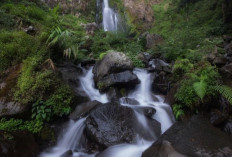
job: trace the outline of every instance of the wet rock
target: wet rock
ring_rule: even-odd
[[[61,76],[65,83],[67,83],[72,89],[75,95],[75,102],[76,104],[85,102],[89,101],[89,99],[87,95],[83,90],[81,87],[79,79],[82,75],[83,73],[81,68],[74,64],[69,62],[65,62],[65,63],[58,65],[57,71],[58,70],[60,72]]]
[[[100,145],[104,147],[103,148],[122,143],[132,143],[136,141],[136,137],[138,131],[141,136],[146,138],[148,136],[146,130],[147,132],[148,128],[144,129],[143,130],[141,124],[136,121],[136,117],[135,113],[131,108],[119,105],[120,104],[113,102],[115,103],[109,103],[102,105],[97,106],[90,114],[86,121],[86,126],[87,136]],[[152,126],[153,130],[152,133],[157,133],[158,136],[160,133],[160,124],[159,122],[150,120],[149,122],[148,120],[148,126]]]
[[[156,73],[154,76],[152,80],[153,80],[152,85],[152,90],[153,90],[155,94],[162,94],[166,95],[170,88],[169,74],[168,76],[165,72],[161,72],[157,75]]]
[[[178,152],[173,148],[172,144],[168,141],[163,141],[160,148],[159,153],[159,157],[188,157]]]
[[[111,87],[133,88],[136,84],[140,83],[140,82],[136,75],[134,74],[130,71],[125,71],[123,72],[111,74],[107,76],[106,76],[98,81],[97,86],[100,91],[104,91],[110,88]]]
[[[86,32],[86,34],[90,35],[94,35],[95,32],[98,28],[97,24],[94,22],[93,23],[83,24],[80,25],[83,26]]]
[[[121,100],[123,104],[135,105],[139,105],[139,102],[136,100],[132,98],[125,97],[124,96]]]
[[[220,112],[219,110],[214,110],[216,111],[211,112],[210,117],[210,123],[213,125],[217,126],[225,122],[229,117],[229,115],[225,113]]]
[[[145,52],[141,52],[137,57],[141,60],[142,60],[147,66],[152,57],[149,53]]]
[[[227,62],[227,58],[223,56],[218,56],[213,60],[213,64],[214,64],[220,67],[221,66],[225,65]]]
[[[173,148],[178,152],[187,156],[192,157],[205,157],[210,154],[210,157],[216,157],[219,152],[223,153],[224,152],[231,152],[232,147],[232,143],[231,142],[232,138],[223,132],[216,128],[211,125],[207,120],[200,116],[193,116],[191,120],[188,122],[178,122],[175,124],[169,129],[160,137],[158,139],[155,143],[143,153],[142,157],[152,157],[156,156],[159,157],[160,149],[163,141],[166,140],[172,143]],[[226,156],[229,157],[231,156]]]
[[[232,119],[231,119],[226,122],[223,130],[227,133],[232,136]]]
[[[148,118],[152,118],[152,117],[156,112],[156,110],[154,108],[150,107],[144,107],[142,108],[141,108],[144,115],[148,117]]]
[[[178,83],[174,85],[173,86],[170,90],[169,92],[168,90],[167,96],[165,98],[164,103],[166,103],[170,105],[171,106],[173,106],[175,102],[175,94],[176,94],[179,87],[179,84]]]
[[[115,73],[124,72],[122,71],[130,70],[130,72],[133,68],[133,64],[132,62],[124,53],[120,52],[110,52],[104,56],[104,58],[95,65],[93,70],[94,76],[94,81],[97,82],[104,77],[110,74]]]
[[[224,77],[228,78],[232,78],[232,63],[231,63],[229,64],[228,64],[224,66],[220,69],[220,71]]]
[[[132,120],[136,118],[134,114],[133,110],[127,107],[120,106],[119,104],[109,103],[111,104],[107,104],[101,105],[94,109],[90,114],[86,121],[86,126],[87,132],[92,139],[105,147],[108,147],[116,144],[123,143],[130,143],[134,141],[135,139],[135,133],[133,129],[134,121]]]
[[[70,115],[69,118],[73,120],[76,120],[87,115],[93,108],[97,106],[103,104],[99,102],[95,100],[96,101],[92,101],[78,105],[75,109]]]
[[[172,74],[171,66],[169,64],[162,60],[158,59],[154,59],[149,62],[149,63],[151,67],[156,68],[154,69],[158,72],[163,71],[170,74],[171,72]]]
[[[118,101],[118,98],[119,100],[122,96],[120,92],[117,88],[110,87],[110,88],[107,92],[107,96],[110,101]]]
[[[72,157],[73,152],[71,151],[73,150],[68,150],[61,155],[59,156],[62,157]]]
[[[0,156],[3,157],[37,157],[40,150],[39,151],[39,147],[36,142],[33,135],[29,132],[28,131],[24,131],[10,132],[0,131]]]

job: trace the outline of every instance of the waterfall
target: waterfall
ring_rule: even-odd
[[[111,7],[110,9],[109,2],[108,0],[104,0],[103,3],[102,11],[103,17],[103,25],[104,31],[118,31],[118,27],[119,19],[118,13],[116,13]]]
[[[151,91],[151,76],[146,70],[140,69],[136,69],[132,72],[139,78],[140,82],[136,89],[129,94],[128,98],[134,99],[140,103],[135,105],[124,102],[123,99],[120,99],[120,104],[130,107],[134,110],[136,117],[135,121],[137,121],[138,125],[142,127],[139,128],[147,135],[149,140],[142,138],[138,132],[137,135],[137,141],[133,144],[121,144],[109,147],[101,153],[98,157],[141,157],[142,153],[158,138],[150,127],[145,116],[141,113],[137,111],[138,107],[142,108],[145,107],[150,107],[155,109],[156,113],[151,117],[161,123],[161,132],[163,133],[174,123],[174,119],[171,108],[168,104],[165,104],[163,98],[157,95],[153,95]],[[41,153],[39,157],[95,157],[95,154],[86,154],[83,145],[84,144],[83,137],[84,136],[83,131],[85,127],[85,122],[86,118],[82,118],[74,122],[75,121],[70,121],[66,131],[61,135],[57,145],[49,150],[45,152]],[[103,103],[109,102],[108,101],[106,94],[101,94],[98,90],[94,88],[93,73],[92,74],[93,67],[86,69],[82,68],[84,74],[79,78],[81,86],[91,100],[97,100]],[[155,96],[157,100],[153,100]],[[72,154],[66,154],[70,152]]]

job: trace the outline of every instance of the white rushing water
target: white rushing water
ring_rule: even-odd
[[[100,101],[98,102],[104,103],[108,102],[108,98],[107,98],[106,94],[100,94],[99,90],[98,90],[94,87],[93,74],[92,72],[93,68],[92,66],[90,69],[86,71],[86,70],[82,68],[83,72],[84,70],[84,75],[81,77],[80,78],[81,85],[86,94],[87,94],[92,101],[95,100]]]
[[[142,126],[142,128],[149,137],[149,141],[142,138],[138,135],[136,143],[132,144],[121,144],[110,147],[103,151],[98,157],[141,157],[142,153],[158,138],[154,133],[148,124],[146,119],[144,115],[136,110],[136,108],[141,107],[150,107],[155,109],[156,113],[151,117],[161,123],[161,133],[165,132],[174,122],[174,118],[170,106],[167,104],[163,103],[163,98],[157,95],[153,95],[151,91],[151,87],[152,83],[150,74],[146,70],[140,69],[135,69],[134,74],[138,77],[141,82],[136,88],[135,90],[128,95],[129,98],[137,100],[139,103],[139,105],[135,105],[126,103],[121,100],[121,105],[129,106],[133,109],[137,118],[138,123]],[[48,151],[41,154],[40,157],[67,157],[62,155],[71,149],[73,153],[72,157],[94,157],[96,154],[87,154],[83,153],[84,147],[83,149],[82,142],[83,132],[85,125],[85,118],[81,118],[76,122],[70,121],[66,132],[62,135],[56,146]],[[93,73],[92,74],[93,67],[87,70],[83,69],[84,73],[82,77],[80,77],[81,86],[91,100],[97,100],[103,103],[109,102],[108,101],[106,94],[101,94],[98,90],[94,88]],[[153,98],[156,97],[156,99]]]
[[[103,25],[104,31],[116,31],[118,30],[119,16],[111,7],[110,9],[109,2],[108,0],[104,0],[103,3],[103,7],[102,11],[103,17]]]

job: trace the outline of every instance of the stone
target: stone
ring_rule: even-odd
[[[136,140],[137,133],[138,133],[143,137],[146,139],[151,139],[150,135],[148,135],[147,130],[149,130],[148,128],[144,129],[142,129],[142,124],[141,124],[137,121],[136,120],[136,116],[134,111],[130,108],[129,107],[123,106],[115,102],[111,102],[106,104],[100,105],[95,108],[91,112],[87,119],[86,120],[86,127],[87,137],[91,138],[92,141],[94,141],[100,145],[103,146],[103,149],[110,146],[122,143],[134,143]],[[147,119],[148,126],[151,126],[152,132],[158,136],[160,135],[161,129],[160,123],[154,120],[150,120],[145,117],[146,121]]]
[[[149,62],[150,66],[154,68],[157,72],[163,71],[170,74],[172,73],[171,66],[167,63],[164,61],[160,59],[154,59]]]
[[[213,60],[213,64],[217,65],[218,66],[222,66],[226,64],[227,62],[227,58],[223,56],[218,56]]]
[[[136,100],[132,98],[124,97],[122,99],[121,97],[121,102],[124,104],[135,105],[139,105],[139,102]]]
[[[97,62],[97,63],[94,67],[93,71],[94,75],[94,81],[97,82],[103,78],[104,77],[108,75],[113,73],[117,73],[129,70],[130,71],[132,71],[133,67],[133,63],[132,62],[124,53],[120,52],[109,52],[109,53],[105,55],[101,61]]]
[[[111,101],[118,101],[122,96],[119,90],[117,89],[119,88],[110,87],[110,88],[107,92],[107,98]]]
[[[147,65],[148,65],[150,60],[151,60],[152,56],[148,53],[146,52],[142,52],[138,54],[140,55],[136,56],[141,60]]]
[[[76,107],[74,111],[69,115],[69,118],[73,120],[76,120],[87,115],[93,108],[97,106],[103,104],[99,102],[95,100],[96,101],[92,101],[81,104],[77,106]]]
[[[88,96],[81,87],[80,85],[80,81],[79,79],[81,75],[82,77],[83,72],[81,68],[74,64],[70,62],[65,62],[62,64],[56,66],[58,67],[57,69],[65,83],[69,85],[73,91],[75,95],[75,103],[78,104],[83,103],[89,101],[89,97]]]
[[[97,86],[100,91],[105,91],[111,87],[114,87],[131,88],[135,87],[135,85],[140,83],[140,82],[136,75],[134,74],[130,71],[125,71],[123,72],[111,74],[105,77],[98,81]]]
[[[219,152],[228,154],[225,157],[231,157],[232,142],[232,137],[231,137],[220,130],[212,126],[206,119],[201,116],[193,116],[190,121],[186,122],[177,122],[162,135],[158,139],[154,144],[143,153],[142,157],[155,157],[153,156],[159,157],[160,149],[162,144],[165,140],[170,142],[175,150],[180,153],[190,157],[205,157],[210,154],[210,157],[216,157]]]
[[[225,122],[229,117],[229,115],[225,113],[223,113],[218,110],[214,110],[214,111],[210,113],[210,123],[215,126],[217,126]]]
[[[32,26],[30,26],[24,29],[24,30],[27,34],[34,35],[36,34],[37,30],[37,29]]]
[[[231,136],[232,136],[232,119],[231,119],[226,122],[223,130]]]
[[[224,66],[221,68],[220,69],[221,74],[222,72],[223,77],[229,78],[232,79],[232,63],[231,63],[229,64],[228,64]]]
[[[34,135],[27,131],[20,131],[12,132],[0,131],[0,156],[3,157],[37,157],[39,153],[40,150],[38,145],[35,140]]]

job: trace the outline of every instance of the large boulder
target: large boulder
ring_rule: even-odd
[[[124,87],[122,88],[129,87],[127,88],[133,87],[140,82],[136,75],[134,74],[130,71],[125,71],[123,72],[117,73],[106,76],[100,80],[98,81],[97,86],[100,91],[104,91],[110,88],[111,87]]]
[[[223,132],[216,128],[211,125],[207,120],[200,116],[193,116],[191,120],[188,123],[184,122],[179,122],[175,124],[168,130],[149,148],[143,153],[142,157],[164,157],[161,155],[166,153],[171,150],[170,145],[164,146],[166,147],[165,152],[162,148],[164,141],[169,141],[172,145],[175,151],[183,155],[191,157],[227,157],[231,157],[232,151],[232,138]],[[169,153],[172,154],[173,150]]]
[[[93,70],[94,76],[94,81],[97,82],[103,78],[104,77],[110,74],[115,73],[124,72],[122,71],[130,70],[130,72],[133,68],[133,64],[131,60],[125,54],[121,52],[110,52],[104,56],[104,58],[95,65]]]
[[[69,118],[73,120],[76,120],[80,118],[80,117],[84,117],[85,116],[95,107],[102,104],[102,103],[99,102],[95,100],[96,101],[92,101],[81,104],[77,106],[76,107],[74,111],[70,114]]]
[[[40,150],[39,151],[39,147],[35,141],[34,137],[30,132],[26,131],[10,132],[0,131],[0,156],[3,157],[37,157]]]
[[[100,145],[104,147],[103,148],[122,143],[132,143],[136,141],[136,136],[138,131],[142,137],[147,138],[152,138],[150,137],[144,137],[148,135],[146,131],[149,128],[147,128],[143,130],[141,125],[143,125],[136,121],[136,117],[137,118],[135,113],[132,109],[128,107],[122,106],[115,102],[97,106],[90,114],[88,118],[86,120],[86,126],[87,136]],[[152,126],[153,131],[152,132],[158,136],[160,135],[160,123],[154,120],[150,120],[152,121],[148,121],[149,126]]]

